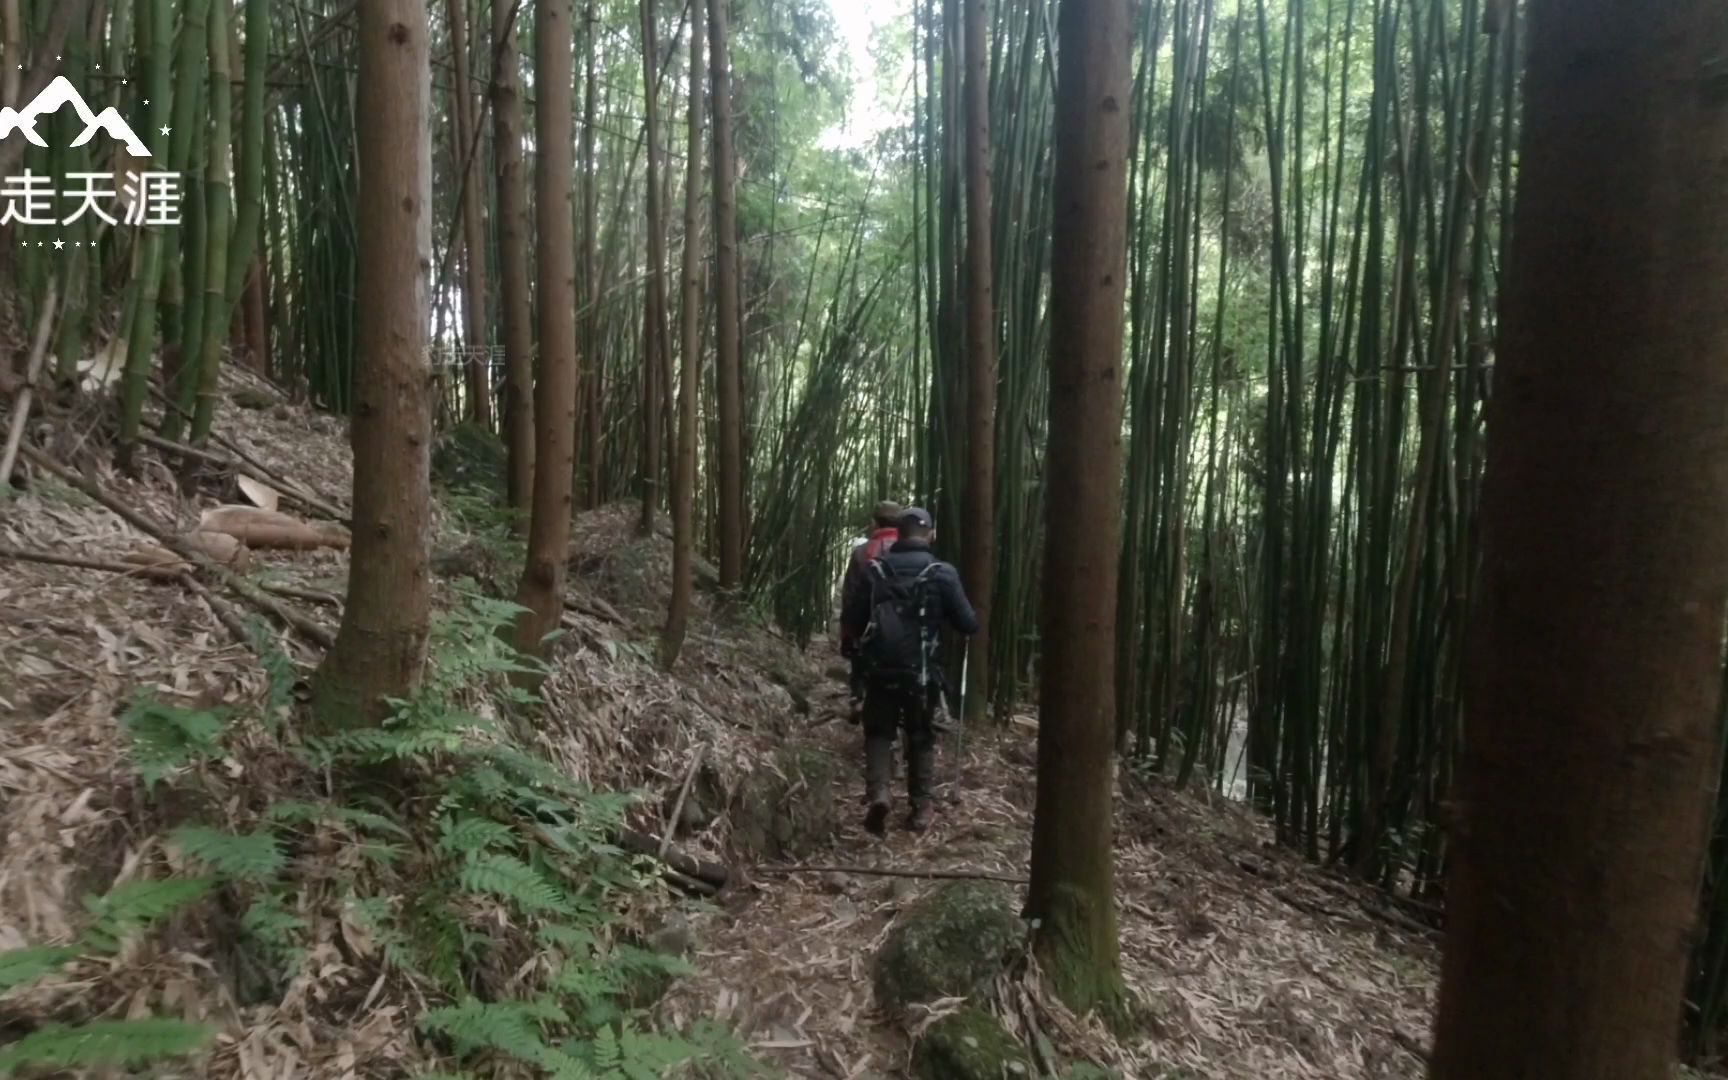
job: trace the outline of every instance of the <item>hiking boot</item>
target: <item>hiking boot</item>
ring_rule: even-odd
[[[886,833],[886,821],[890,811],[889,797],[886,791],[872,793],[864,823],[866,830],[877,837]]]
[[[927,831],[933,822],[935,812],[933,802],[926,800],[915,805],[908,819],[907,828],[914,833],[922,833]]]

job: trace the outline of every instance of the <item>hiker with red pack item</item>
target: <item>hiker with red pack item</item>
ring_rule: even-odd
[[[881,836],[889,813],[894,741],[900,729],[905,731],[908,792],[911,804],[908,828],[923,833],[932,824],[936,738],[935,715],[947,686],[937,654],[938,632],[945,626],[965,636],[978,632],[977,618],[954,567],[935,558],[930,548],[936,532],[931,516],[923,509],[907,508],[900,517],[898,538],[889,551],[868,565],[870,590],[855,592],[842,618],[849,626],[864,626],[856,648],[864,661],[865,700],[862,713],[865,741],[867,802],[866,829]]]
[[[847,613],[855,608],[859,593],[867,595],[870,589],[868,566],[889,551],[900,535],[898,529],[902,508],[898,503],[886,500],[877,504],[872,515],[872,530],[863,542],[854,547],[843,579],[841,595],[840,652],[851,664],[850,686],[853,702],[852,723],[858,722],[865,693],[864,661],[859,649],[859,642],[868,621],[868,610],[866,606],[864,619],[854,624],[848,621]]]

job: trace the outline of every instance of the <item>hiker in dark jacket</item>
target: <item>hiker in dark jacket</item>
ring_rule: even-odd
[[[945,625],[966,636],[978,631],[977,618],[953,566],[936,560],[930,548],[936,530],[928,512],[910,507],[900,517],[897,542],[870,566],[870,590],[850,596],[842,623],[866,628],[860,635],[860,650],[866,659],[863,715],[868,809],[865,823],[870,832],[881,835],[889,812],[894,739],[902,727],[906,732],[908,796],[912,804],[908,827],[920,833],[929,827],[935,813],[932,801],[936,733],[933,727],[934,713],[946,686],[936,651],[939,631]]]
[[[850,685],[853,701],[861,704],[865,695],[864,662],[858,645],[868,623],[868,598],[870,590],[870,564],[885,554],[899,538],[898,525],[903,509],[897,502],[884,501],[877,504],[872,515],[872,530],[864,542],[853,548],[842,583],[841,594],[840,653],[851,663]],[[862,620],[850,622],[846,614],[861,605],[864,613]]]

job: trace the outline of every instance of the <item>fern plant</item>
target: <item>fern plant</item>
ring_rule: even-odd
[[[251,833],[233,834],[203,826],[189,825],[175,830],[169,837],[170,844],[184,855],[203,863],[222,877],[239,881],[256,883],[269,882],[280,874],[286,861],[273,830],[267,826]]]
[[[207,1042],[213,1031],[203,1025],[165,1018],[142,1018],[130,1020],[46,1026],[0,1048],[0,1078],[21,1069],[60,1070],[98,1066],[133,1066],[193,1052]],[[130,934],[145,929],[207,893],[211,884],[207,880],[172,879],[128,882],[85,902],[92,919],[76,946],[20,948],[0,953],[0,993],[30,983],[56,972],[84,954],[114,954]]]
[[[178,770],[217,755],[220,751],[220,739],[223,733],[225,713],[215,710],[192,710],[176,707],[146,696],[135,700],[121,716],[121,725],[130,739],[130,757],[149,789]]]
[[[46,1026],[0,1049],[0,1076],[10,1075],[21,1068],[44,1069],[69,1069],[102,1066],[133,1067],[162,1059],[186,1055],[200,1049],[215,1032],[206,1025],[159,1017],[119,1021],[100,1021],[74,1027]]]

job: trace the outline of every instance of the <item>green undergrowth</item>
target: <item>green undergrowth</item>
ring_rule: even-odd
[[[459,1070],[438,1075],[477,1077],[523,1067],[559,1079],[647,1080],[681,1067],[712,1077],[763,1073],[731,1037],[711,1024],[676,1033],[651,1029],[640,992],[686,970],[683,960],[638,946],[618,915],[661,886],[652,868],[610,844],[630,797],[585,790],[512,739],[500,717],[526,716],[538,701],[508,680],[538,664],[514,653],[498,633],[519,611],[513,604],[472,594],[438,620],[426,683],[413,698],[397,701],[385,726],[316,737],[298,734],[291,693],[297,672],[264,633],[254,638],[270,686],[264,701],[246,709],[190,710],[144,696],[120,718],[152,812],[161,819],[166,877],[124,883],[89,901],[89,922],[76,942],[0,952],[0,994],[68,974],[173,919],[181,928],[222,923],[249,976],[231,989],[243,1002],[275,1001],[309,961],[314,923],[337,918],[367,942],[363,960],[413,988],[401,997],[429,1002],[415,1022],[423,1048]],[[60,1075],[65,1069],[101,1065],[130,1067],[197,1054],[215,1034],[210,1027],[163,1017],[39,1026],[0,1050],[0,1075]],[[251,775],[275,773],[277,780],[238,791],[224,783],[224,764],[246,759]]]

